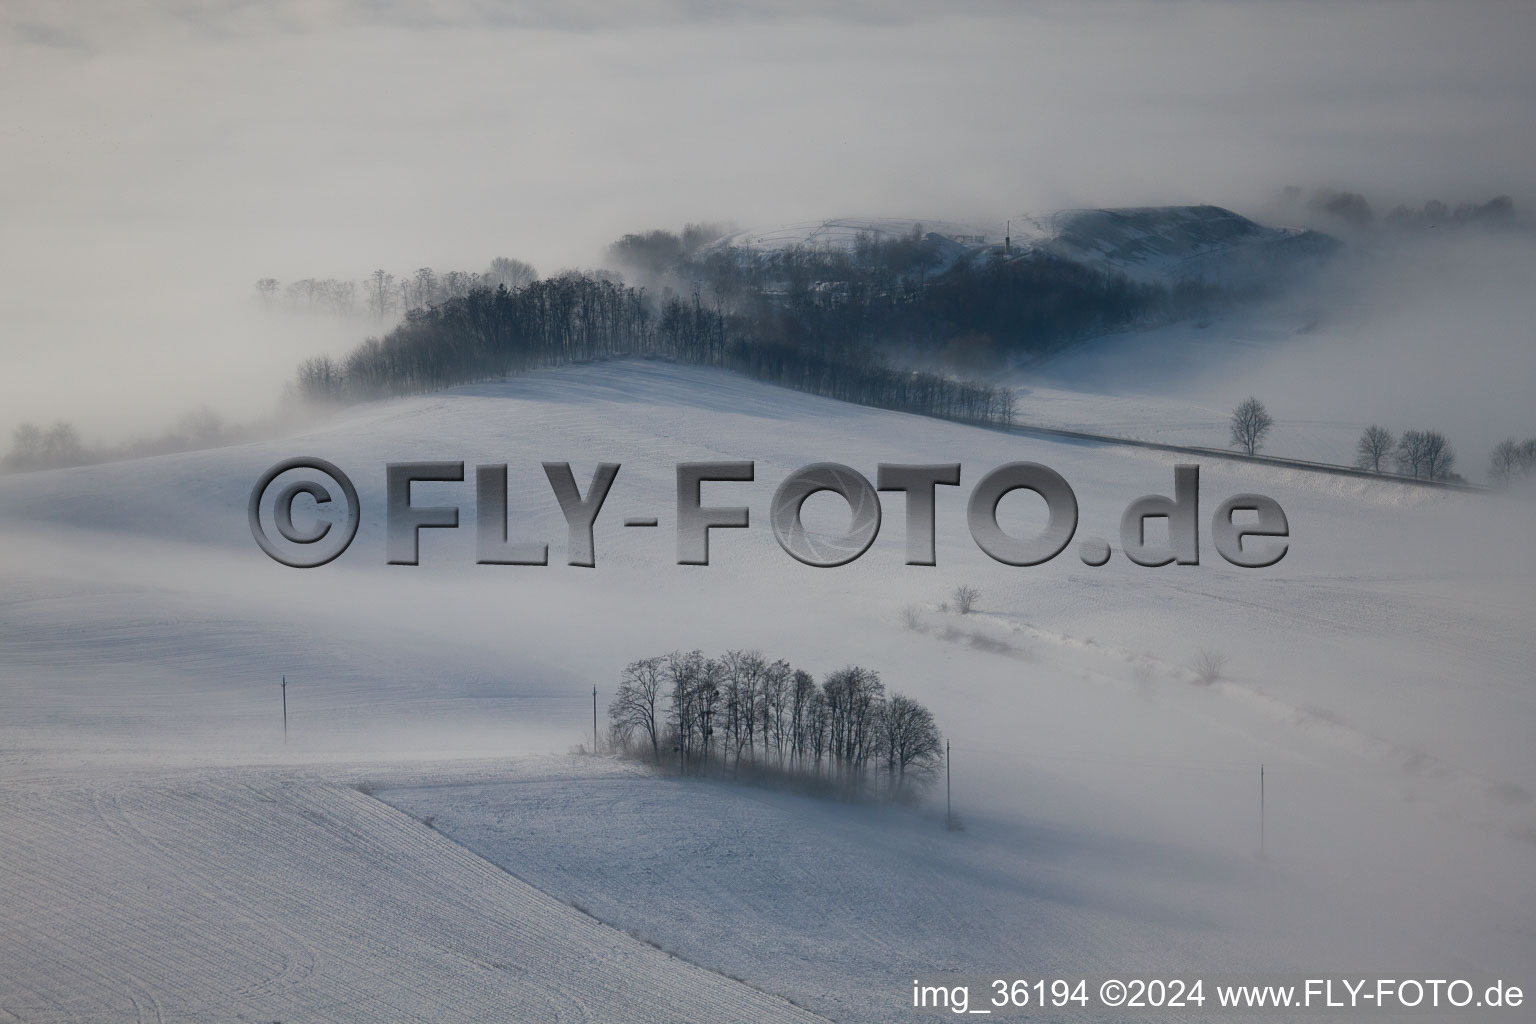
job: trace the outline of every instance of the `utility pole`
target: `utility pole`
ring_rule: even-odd
[[[593,699],[593,753],[596,754],[598,750],[597,702],[597,687],[594,685],[592,693]]]
[[[946,738],[945,749],[946,781],[946,829],[952,829],[951,798],[950,745],[950,741]]]
[[[281,682],[282,698],[283,731],[285,747],[288,741],[288,719],[286,707],[286,676],[284,675]]]
[[[1265,859],[1265,771],[1263,763],[1261,763],[1260,778],[1261,786],[1260,784],[1261,798],[1260,806],[1261,814],[1261,835],[1260,858],[1261,860]]]

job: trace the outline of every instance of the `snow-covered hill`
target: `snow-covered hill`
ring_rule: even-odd
[[[630,361],[546,370],[510,381],[353,408],[297,437],[99,467],[0,477],[0,768],[1,1010],[24,1019],[197,1019],[230,1009],[267,1019],[380,1020],[560,1019],[545,1008],[607,1020],[782,1019],[791,998],[838,1020],[874,989],[928,971],[1361,968],[1429,962],[1439,971],[1515,971],[1536,960],[1536,788],[1532,508],[1515,502],[1231,463],[1202,466],[1202,565],[1088,568],[1072,546],[1046,566],[1012,569],[982,555],[965,527],[965,500],[980,475],[1008,461],[1038,461],[1062,473],[1078,495],[1078,536],[1117,539],[1121,511],[1138,495],[1171,492],[1174,457],[1133,449],[1026,438],[833,402],[698,368]],[[756,647],[819,674],[855,662],[932,707],[954,750],[956,802],[968,831],[950,835],[926,811],[833,808],[808,799],[652,778],[586,759],[504,760],[567,748],[591,733],[591,687],[606,701],[626,661],[690,647]],[[817,460],[846,463],[873,479],[878,462],[962,463],[962,487],[939,489],[937,567],[905,566],[903,503],[886,494],[881,534],[862,559],[838,569],[810,569],[781,552],[768,527],[767,502],[789,471]],[[550,543],[548,567],[475,565],[473,483],[417,485],[416,503],[460,505],[461,529],[422,531],[420,567],[385,564],[384,463],[430,459],[509,464],[511,536]],[[364,508],[357,540],[336,562],[312,571],[278,566],[251,541],[245,502],[262,470],[291,455],[322,456],[352,475]],[[676,463],[753,459],[754,482],[706,485],[705,504],[750,506],[752,527],[714,532],[709,567],[675,565]],[[1217,502],[1243,491],[1273,496],[1288,513],[1292,550],[1275,568],[1243,571],[1217,558],[1205,531]],[[539,463],[569,460],[583,488],[598,460],[623,464],[596,526],[596,568],[566,566],[566,525]],[[1016,494],[999,507],[1002,525],[1021,534],[1039,526],[1040,508]],[[812,530],[840,531],[847,514],[826,494],[805,505]],[[1225,679],[1198,686],[1190,665],[1203,650],[1226,655]],[[964,617],[939,607],[959,582],[980,588],[979,611]],[[1259,764],[1266,766],[1265,861],[1259,863]],[[435,832],[347,787],[362,781]],[[283,742],[278,681],[287,675],[290,736]],[[658,516],[660,529],[625,529],[627,516]],[[610,930],[557,903],[580,903]]]
[[[1036,251],[1123,274],[1134,280],[1165,283],[1192,281],[1229,285],[1261,284],[1294,273],[1333,253],[1339,244],[1329,236],[1303,229],[1266,227],[1229,210],[1210,205],[1068,210],[1039,216],[1026,214],[991,222],[928,221],[896,218],[843,218],[740,230],[714,243],[718,247],[730,246],[772,252],[796,246],[852,252],[860,235],[884,241],[920,230],[940,243],[941,269],[966,252],[991,250],[1018,255]]]

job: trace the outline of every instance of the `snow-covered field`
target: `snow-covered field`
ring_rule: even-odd
[[[1306,361],[1307,350],[1341,343],[1339,337],[1319,325],[1306,308],[1261,307],[1094,338],[1028,366],[1003,373],[1000,378],[1018,394],[1017,416],[1021,423],[1172,444],[1219,448],[1228,447],[1232,409],[1251,394],[1265,396],[1276,423],[1262,450],[1267,454],[1348,466],[1355,465],[1357,440],[1371,418],[1358,401],[1308,401],[1301,387],[1275,384],[1275,364]],[[1473,461],[1468,471],[1478,477],[1481,468]]]
[[[1011,460],[1040,461],[1066,476],[1081,504],[1078,536],[1117,539],[1121,509],[1138,495],[1171,492],[1174,457],[1141,450],[1023,438],[817,399],[697,368],[626,361],[541,372],[511,381],[350,409],[300,437],[128,463],[0,478],[0,672],[5,710],[0,719],[0,1014],[24,1020],[795,1020],[794,1002],[835,1020],[888,1020],[915,972],[1406,970],[1523,972],[1536,960],[1536,791],[1533,515],[1528,503],[1223,462],[1202,465],[1202,519],[1228,494],[1257,491],[1279,500],[1291,521],[1291,552],[1276,568],[1242,571],[1220,560],[1206,538],[1199,567],[1085,566],[1070,548],[1047,566],[1011,569],[981,555],[964,528],[965,496],[984,472]],[[944,832],[933,810],[860,807],[645,774],[610,761],[562,754],[589,733],[592,685],[605,703],[624,662],[689,647],[758,647],[819,674],[855,662],[930,705],[953,746],[960,833]],[[962,488],[939,490],[937,568],[905,567],[902,503],[887,499],[880,538],[857,563],[820,571],[790,560],[767,529],[767,502],[785,474],[811,462],[962,462]],[[549,567],[476,566],[472,483],[418,485],[418,504],[460,503],[462,529],[422,531],[420,567],[384,564],[384,463],[412,458],[510,464],[512,536],[550,542]],[[351,550],[324,569],[289,570],[258,552],[245,521],[248,490],[268,465],[301,453],[329,459],[351,474],[362,497],[363,523]],[[706,504],[750,504],[752,528],[713,533],[710,567],[674,565],[675,463],[751,458],[755,483],[706,485]],[[596,569],[565,566],[566,525],[538,464],[569,459],[583,487],[598,460],[623,464],[596,528]],[[1190,664],[1206,649],[1227,655],[1227,679],[1197,686]],[[981,589],[979,612],[963,618],[938,606],[958,582]],[[839,507],[825,494],[806,503],[812,529],[839,529]],[[1017,494],[999,509],[1004,526],[1024,533],[1036,510]],[[1259,861],[1259,764],[1266,776],[1265,859]],[[278,680],[288,677],[290,741],[283,745]],[[624,529],[624,516],[658,515],[660,530]]]

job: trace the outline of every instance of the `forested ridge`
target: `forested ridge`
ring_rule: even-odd
[[[1005,360],[1045,352],[1078,338],[1182,311],[1209,297],[1197,290],[1132,283],[1124,277],[1039,253],[970,252],[943,267],[943,240],[916,229],[908,236],[862,239],[850,251],[797,248],[769,253],[731,247],[713,247],[667,232],[627,236],[610,248],[612,258],[637,278],[657,283],[655,291],[600,273],[570,271],[545,279],[470,285],[461,293],[409,310],[393,330],[364,342],[342,359],[315,358],[301,365],[295,386],[305,399],[344,402],[423,392],[536,368],[628,356],[654,357],[735,370],[753,378],[845,401],[972,422],[1012,422],[1015,398],[1009,388],[955,377],[953,368],[980,370]],[[913,361],[938,369],[910,370]]]

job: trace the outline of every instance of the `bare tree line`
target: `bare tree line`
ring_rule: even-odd
[[[157,435],[109,445],[93,445],[85,443],[75,425],[60,420],[46,429],[28,421],[13,429],[11,448],[0,462],[0,469],[7,471],[27,471],[70,467],[237,443],[270,433],[274,427],[271,421],[240,424],[231,424],[205,404],[185,414],[168,429]]]
[[[783,341],[821,353],[848,354],[866,350],[897,351],[968,370],[995,367],[1015,355],[1048,352],[1070,341],[1134,323],[1161,321],[1220,298],[1211,288],[1197,285],[1164,286],[1134,283],[1126,277],[1037,251],[963,248],[918,224],[906,233],[859,232],[849,247],[820,247],[801,244],[766,250],[709,241],[719,229],[690,224],[680,236],[664,230],[626,236],[609,248],[610,261],[646,280],[701,294],[715,308],[750,318],[765,339]]]
[[[256,282],[257,296],[264,305],[298,311],[343,316],[369,315],[381,320],[418,308],[429,307],[452,299],[466,297],[474,288],[520,287],[537,279],[538,275],[532,266],[520,260],[499,256],[482,272],[450,271],[440,274],[430,267],[421,267],[411,274],[398,276],[381,268],[360,281],[331,278],[303,278],[284,283],[275,278],[262,278]]]
[[[1396,438],[1387,428],[1373,423],[1365,429],[1357,443],[1357,467],[1379,473],[1389,461],[1395,464],[1399,475],[1435,480],[1461,479],[1453,471],[1456,455],[1444,434],[1433,430],[1408,430]]]
[[[915,796],[932,782],[942,764],[942,739],[929,709],[903,694],[887,694],[877,672],[852,665],[830,672],[819,684],[810,673],[755,651],[731,651],[712,659],[696,650],[640,659],[626,666],[608,711],[612,741],[623,751],[659,764],[673,764],[685,774],[719,774],[809,780],[845,793],[877,793],[897,797]]]
[[[1407,430],[1398,438],[1382,425],[1372,424],[1363,431],[1356,445],[1356,467],[1370,472],[1383,473],[1386,467],[1395,464],[1398,474],[1430,480],[1461,480],[1453,470],[1457,456],[1444,434],[1433,430]],[[1230,419],[1231,445],[1253,455],[1260,449],[1273,427],[1274,421],[1264,404],[1254,396],[1239,404]],[[1496,483],[1520,475],[1522,447],[1510,438],[1494,451],[1491,476]],[[1536,441],[1531,441],[1531,457],[1536,460]]]
[[[419,393],[542,367],[626,356],[659,357],[735,370],[764,381],[846,401],[973,422],[1012,423],[1015,405],[1012,389],[886,366],[872,352],[827,351],[765,337],[759,321],[706,306],[697,293],[689,299],[667,294],[656,310],[646,292],[607,278],[572,271],[549,279],[528,281],[519,287],[472,288],[466,295],[406,313],[405,320],[380,338],[369,338],[341,360],[319,357],[301,363],[295,384],[300,397],[323,402],[357,401],[392,395]]]

